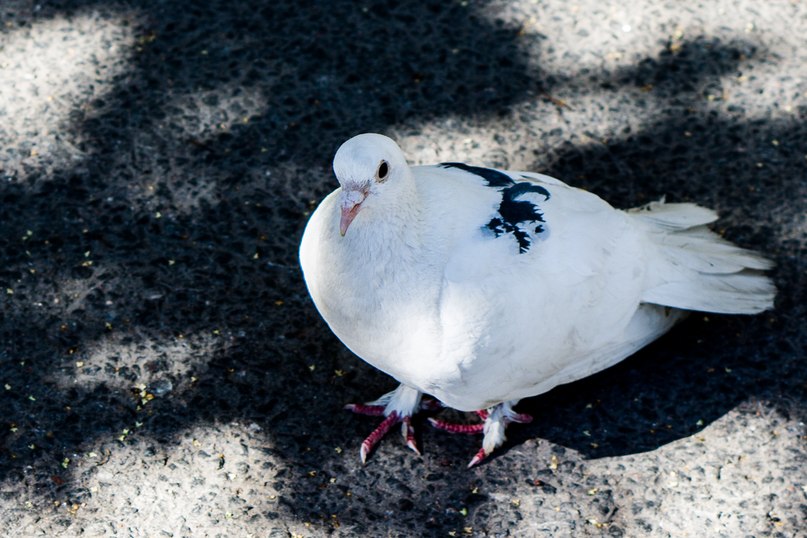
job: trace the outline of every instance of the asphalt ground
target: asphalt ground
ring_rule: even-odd
[[[807,536],[805,317],[807,270],[807,4],[797,1],[609,2],[289,1],[2,1],[0,11],[0,535],[9,536]],[[758,249],[777,262],[773,276],[780,291],[775,310],[752,317],[695,314],[665,337],[614,368],[522,403],[518,409],[535,415],[533,424],[511,426],[507,443],[493,460],[469,471],[465,467],[480,441],[420,427],[421,458],[391,435],[362,467],[357,448],[377,422],[342,411],[343,403],[372,400],[396,384],[352,355],[330,333],[307,297],[297,262],[297,246],[310,211],[336,184],[329,163],[341,141],[367,130],[391,135],[416,164],[453,161],[544,172],[596,193],[621,208],[660,199],[711,206],[723,216],[714,229],[742,246]]]

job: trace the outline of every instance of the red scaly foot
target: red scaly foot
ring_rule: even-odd
[[[364,465],[369,454],[386,434],[399,422],[402,426],[402,435],[407,446],[417,454],[420,455],[415,436],[415,431],[410,419],[418,410],[431,410],[441,408],[440,404],[433,400],[427,400],[421,401],[421,392],[401,384],[396,390],[383,396],[376,401],[366,404],[347,404],[345,409],[358,414],[373,416],[386,416],[381,423],[362,443],[360,447],[360,459]]]
[[[503,444],[506,439],[505,430],[510,423],[528,423],[533,420],[531,416],[513,411],[512,407],[517,401],[501,403],[486,410],[481,410],[474,412],[485,422],[477,424],[457,424],[431,418],[428,421],[435,427],[451,433],[478,434],[484,434],[483,445],[469,463],[468,468],[477,465],[487,458],[494,450]]]

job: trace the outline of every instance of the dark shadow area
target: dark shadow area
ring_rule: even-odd
[[[441,534],[462,525],[462,515],[446,509],[497,501],[470,493],[478,480],[496,480],[493,465],[471,474],[463,470],[479,441],[424,431],[425,459],[412,458],[393,435],[366,468],[351,453],[375,424],[340,411],[345,401],[376,398],[394,383],[349,354],[329,332],[308,299],[295,261],[298,242],[313,201],[334,187],[329,164],[336,146],[352,134],[446,116],[493,116],[558,85],[585,93],[654,86],[649,98],[669,103],[669,115],[616,141],[568,147],[538,159],[536,169],[598,193],[617,206],[639,205],[667,193],[670,201],[696,201],[724,212],[728,238],[774,257],[780,295],[775,312],[752,318],[695,315],[672,333],[615,368],[521,404],[537,419],[531,426],[512,428],[508,448],[538,437],[594,458],[645,452],[694,433],[748,399],[770,400],[785,413],[804,413],[805,272],[803,239],[773,242],[803,210],[807,169],[800,147],[807,136],[803,123],[738,121],[701,107],[703,86],[755,59],[753,44],[695,40],[617,73],[592,73],[578,79],[547,74],[529,64],[524,50],[540,38],[482,18],[479,5],[441,2],[369,2],[364,10],[353,2],[46,2],[14,23],[22,25],[87,9],[136,11],[137,51],[112,93],[71,119],[71,128],[82,132],[84,159],[77,163],[55,163],[49,176],[30,170],[26,181],[4,181],[0,188],[1,383],[8,385],[1,398],[0,481],[30,483],[42,497],[80,501],[90,495],[60,463],[71,452],[137,443],[171,447],[178,433],[194,425],[249,421],[259,424],[289,469],[281,514],[262,514],[269,522],[289,514],[332,531],[330,513],[374,536],[386,531],[391,512],[412,529]],[[220,115],[212,121],[229,127],[197,137],[187,137],[193,106]],[[159,342],[185,342],[198,367],[181,372]],[[132,346],[135,364],[112,353],[92,363],[107,342]],[[244,118],[243,93],[263,102],[263,113]],[[353,497],[327,483],[327,476],[351,476]],[[88,383],[70,385],[79,362],[99,369],[81,374]],[[319,480],[299,480],[310,467],[320,469]],[[143,405],[140,384],[157,397]],[[185,95],[192,104],[178,110],[173,103]],[[333,447],[345,447],[347,454],[336,458]]]
[[[807,401],[802,361],[805,355],[804,320],[807,292],[804,274],[804,231],[792,228],[802,226],[806,195],[807,162],[801,150],[807,131],[799,121],[731,121],[707,107],[706,95],[723,96],[717,75],[742,71],[741,61],[753,61],[758,48],[746,42],[723,43],[702,39],[683,44],[674,55],[668,51],[640,62],[635,70],[624,70],[602,79],[602,88],[650,88],[654,98],[667,103],[662,117],[638,133],[627,132],[616,142],[596,142],[586,147],[563,147],[557,154],[542,157],[533,167],[597,193],[618,207],[628,207],[666,196],[669,202],[693,202],[716,209],[722,216],[716,227],[735,243],[762,251],[778,264],[773,274],[779,291],[775,311],[752,317],[734,317],[696,313],[669,334],[621,364],[599,374],[521,404],[537,416],[525,435],[540,437],[596,458],[648,451],[699,431],[745,400],[773,401],[785,416],[796,413],[803,419]],[[740,105],[728,104],[726,109],[736,116],[744,113]],[[774,244],[772,237],[794,237]]]

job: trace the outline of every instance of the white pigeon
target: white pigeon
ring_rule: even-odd
[[[498,170],[455,163],[410,167],[401,149],[390,138],[377,134],[361,134],[342,144],[332,163],[340,187],[324,199],[309,220],[300,245],[300,258],[306,284],[317,309],[339,339],[359,357],[398,380],[401,386],[372,403],[347,406],[353,411],[387,417],[361,445],[361,461],[393,425],[400,422],[407,444],[417,452],[410,417],[428,404],[421,395],[430,394],[444,406],[463,411],[476,411],[484,423],[458,426],[435,420],[431,423],[446,430],[484,433],[483,445],[468,466],[476,465],[504,442],[506,424],[532,419],[512,409],[520,399],[545,393],[557,385],[575,381],[614,365],[668,331],[689,310],[722,313],[754,314],[772,307],[776,288],[760,271],[771,268],[771,262],[754,252],[737,247],[705,228],[718,217],[713,211],[693,204],[656,202],[628,211],[617,210],[595,195],[541,174]]]

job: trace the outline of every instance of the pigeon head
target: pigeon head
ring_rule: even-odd
[[[361,209],[379,204],[378,199],[390,198],[394,196],[393,192],[400,188],[409,174],[409,168],[403,153],[399,147],[392,139],[379,134],[365,133],[356,136],[343,143],[334,156],[333,168],[341,187],[339,202],[341,210],[340,232],[343,237]]]

